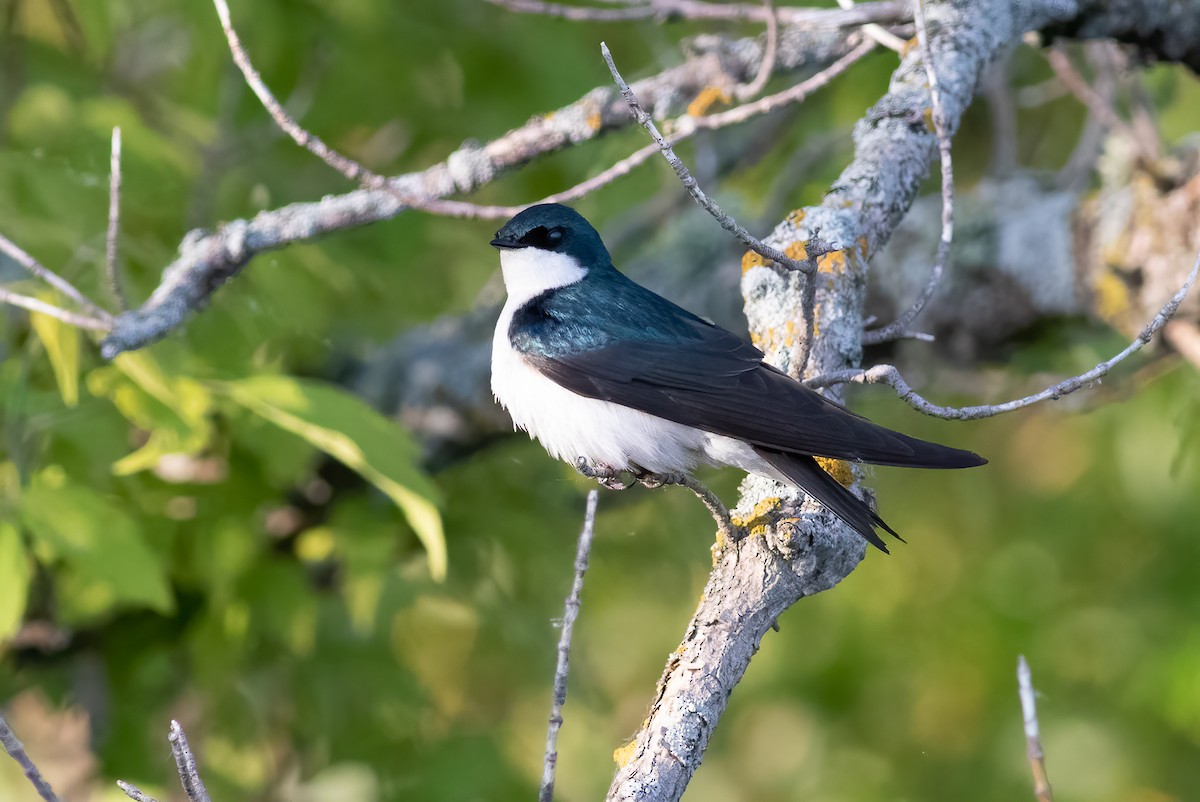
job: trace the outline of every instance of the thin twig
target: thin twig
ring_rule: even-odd
[[[585,574],[587,570],[593,536],[598,497],[598,491],[593,489],[588,493],[583,526],[579,537],[574,566],[574,580],[565,604],[557,652],[557,659],[553,690],[553,699],[549,719],[543,776],[539,794],[539,802],[550,802],[553,798],[557,757],[557,737],[563,722],[562,709],[566,701],[569,664],[569,654],[574,624],[580,610],[580,598]]]
[[[612,76],[629,106],[634,119],[647,130],[687,191],[700,206],[710,213],[718,223],[756,253],[786,269],[808,274],[815,272],[815,265],[791,258],[782,252],[766,244],[752,235],[703,191],[684,163],[675,153],[670,143],[662,136],[653,120],[642,108],[637,98],[616,67],[607,45],[601,42],[601,51]]]
[[[0,234],[0,251],[6,254],[29,273],[49,284],[73,300],[83,309],[98,320],[110,323],[113,319],[111,315],[92,302],[70,283],[41,264],[29,254],[4,236]]]
[[[863,333],[863,345],[877,344],[908,335],[911,325],[934,295],[946,267],[953,237],[954,204],[954,183],[950,137],[944,112],[933,56],[928,37],[923,0],[914,0],[913,9],[918,42],[921,49],[923,66],[928,80],[931,105],[931,115],[940,155],[941,191],[942,204],[941,217],[941,233],[935,255],[935,259],[926,284],[911,306],[887,326]]]
[[[223,30],[234,60],[245,80],[280,129],[286,133],[300,146],[310,151],[351,181],[359,182],[369,179],[384,180],[380,177],[356,162],[343,156],[328,146],[321,140],[301,127],[274,97],[251,62],[231,21],[230,10],[225,0],[213,0]]]
[[[739,86],[734,91],[735,96],[740,100],[745,100],[756,96],[763,90],[770,79],[775,66],[778,44],[778,23],[772,0],[762,0],[767,13],[766,18],[767,29],[765,36],[764,54],[755,77],[750,83]]]
[[[898,53],[904,53],[907,47],[906,41],[875,23],[870,23],[861,27],[864,34],[879,44]],[[839,7],[847,11],[855,7],[855,0],[837,0]]]
[[[247,83],[278,127],[298,145],[319,158],[346,178],[369,188],[391,191],[406,205],[426,211],[451,216],[472,218],[481,216],[475,209],[476,205],[468,202],[416,197],[399,189],[388,178],[375,173],[353,159],[342,154],[302,127],[273,95],[253,65],[231,21],[230,11],[226,0],[213,0],[223,30],[234,61]]]
[[[692,477],[687,475],[681,475],[678,482],[671,482],[690,489],[709,511],[718,527],[718,532],[724,539],[725,544],[735,542],[744,536],[744,531],[734,523],[728,509],[719,497],[705,485]]]
[[[25,776],[35,788],[41,799],[45,802],[59,802],[59,799],[50,785],[42,775],[37,767],[25,752],[23,745],[13,732],[4,718],[0,715],[0,741],[8,755],[20,765]]]
[[[35,298],[0,288],[0,303],[19,307],[53,317],[80,328],[104,332],[110,331],[112,327],[111,320],[103,320],[62,309]]]
[[[671,122],[672,133],[664,138],[673,146],[689,139],[700,131],[710,131],[741,123],[803,101],[814,92],[827,85],[872,51],[876,45],[866,40],[824,69],[792,87],[724,111],[698,117],[683,116]],[[660,152],[660,147],[655,141],[629,155],[595,176],[565,190],[542,198],[536,203],[568,203],[579,199],[630,173]],[[528,206],[471,205],[468,216],[474,219],[508,219]]]
[[[197,767],[185,734],[182,728],[177,721],[172,720],[168,737],[176,764],[183,789],[190,802],[212,802],[198,772]]]
[[[576,21],[629,21],[654,18],[662,19],[711,20],[741,20],[763,23],[768,15],[760,4],[727,4],[704,2],[697,0],[663,0],[618,8],[605,8],[567,5],[539,0],[487,0],[492,4],[513,12],[538,14]],[[875,23],[895,23],[907,21],[907,9],[902,3],[886,2],[873,2],[847,9],[827,9],[786,7],[778,9],[779,21],[786,25],[805,25],[814,28],[832,29],[859,26]]]
[[[148,795],[143,792],[135,786],[127,782],[118,780],[117,783],[118,787],[129,797],[137,802],[159,802],[155,798]]]
[[[999,404],[956,408],[936,405],[917,394],[893,365],[877,365],[867,370],[852,369],[825,374],[805,382],[809,387],[825,387],[840,383],[887,384],[895,390],[901,399],[920,412],[935,417],[953,420],[973,420],[986,418],[1023,408],[1047,400],[1055,400],[1096,383],[1116,366],[1151,341],[1156,333],[1165,326],[1178,309],[1200,272],[1200,253],[1182,286],[1129,345],[1118,354],[1083,373],[1058,383],[1032,395]]]
[[[120,196],[122,180],[121,167],[121,153],[122,147],[121,128],[113,127],[110,164],[109,209],[106,243],[106,253],[105,270],[109,288],[121,311],[126,311],[129,307],[127,299],[123,292],[117,265],[117,245],[120,210]]]
[[[1039,802],[1053,802],[1053,794],[1045,766],[1044,753],[1041,741],[1036,709],[1035,692],[1032,685],[1030,668],[1024,656],[1019,655],[1017,669],[1018,693],[1022,709],[1024,730],[1027,744],[1027,753],[1035,783],[1035,792]]]

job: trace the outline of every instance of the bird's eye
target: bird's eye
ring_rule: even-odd
[[[565,238],[565,232],[560,228],[549,229],[539,226],[529,231],[520,238],[519,242],[523,245],[544,250],[557,250]]]

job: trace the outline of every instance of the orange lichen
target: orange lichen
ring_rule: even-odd
[[[746,529],[750,535],[759,535],[764,534],[772,518],[771,514],[775,509],[780,501],[779,497],[767,497],[758,502],[748,516],[731,516],[731,520],[736,526]]]
[[[788,222],[796,226],[800,225],[806,217],[806,213],[805,209],[796,209],[789,213],[786,218]]]
[[[818,271],[827,273],[844,272],[846,267],[846,256],[844,251],[838,250],[824,254],[818,258]]]
[[[766,265],[766,260],[760,255],[753,251],[747,251],[742,258],[742,270],[743,274],[755,267],[762,267]]]
[[[637,743],[635,739],[613,750],[613,759],[616,764],[618,769],[624,768],[634,756],[637,748]]]
[[[785,255],[794,260],[801,261],[808,258],[806,247],[808,241],[798,241],[788,244],[784,250]]]
[[[718,87],[708,86],[703,89],[687,107],[687,114],[694,117],[702,116],[708,113],[711,107],[719,103],[729,104],[732,99],[728,92]]]
[[[853,483],[855,478],[849,463],[843,460],[840,460],[818,456],[814,457],[822,469],[823,469],[837,481],[845,487],[850,487]]]
[[[598,110],[587,117],[586,123],[591,130],[595,131],[599,130],[602,124],[602,116]]]

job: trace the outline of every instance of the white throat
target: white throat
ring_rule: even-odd
[[[502,250],[500,254],[501,267],[508,298],[507,308],[516,308],[545,291],[573,284],[583,279],[588,272],[574,257],[550,251],[527,247],[514,250]]]

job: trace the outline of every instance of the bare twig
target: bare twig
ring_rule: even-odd
[[[1038,722],[1034,689],[1032,685],[1030,668],[1024,656],[1019,655],[1017,669],[1018,693],[1022,709],[1023,723],[1027,746],[1027,753],[1035,783],[1035,792],[1039,802],[1053,802],[1053,795],[1046,769]]]
[[[25,776],[35,788],[40,798],[46,802],[59,802],[57,795],[25,751],[23,745],[13,732],[4,718],[0,715],[0,741],[8,755],[20,765]]]
[[[35,298],[10,291],[4,288],[0,288],[0,303],[7,304],[47,315],[84,329],[106,332],[111,329],[111,322],[62,309]]]
[[[862,26],[862,30],[865,35],[881,45],[898,53],[903,53],[907,46],[907,42],[874,22]],[[839,7],[846,11],[855,7],[855,0],[837,0]]]
[[[197,767],[189,745],[183,730],[177,721],[172,720],[168,738],[177,767],[183,789],[190,802],[212,802],[198,772]]]
[[[554,791],[558,733],[563,723],[562,710],[566,700],[569,663],[569,655],[574,623],[580,610],[580,598],[585,574],[587,570],[593,536],[598,497],[598,491],[594,489],[588,493],[584,521],[578,542],[574,568],[574,580],[565,604],[558,645],[552,704],[549,719],[543,776],[539,792],[539,802],[551,802]]]
[[[929,44],[923,0],[913,0],[914,19],[925,73],[928,79],[932,122],[936,134],[940,158],[942,207],[941,216],[941,234],[935,254],[935,259],[926,284],[911,306],[889,325],[864,333],[863,345],[877,344],[907,335],[911,325],[925,307],[934,294],[946,267],[953,237],[954,201],[954,185],[951,140],[940,95],[937,74]]]
[[[301,126],[273,95],[253,65],[232,24],[227,0],[213,0],[234,61],[247,83],[278,127],[300,146],[319,158],[346,178],[367,187],[394,192],[405,205],[435,213],[468,218],[480,216],[473,203],[417,196],[404,192],[387,178],[371,171],[358,162],[340,153]]]
[[[778,44],[778,23],[772,0],[764,0],[763,5],[767,12],[766,21],[767,30],[765,35],[764,54],[757,73],[751,82],[740,86],[735,89],[735,96],[740,100],[745,100],[756,96],[763,90],[770,79],[775,66]]]
[[[650,3],[613,8],[575,6],[539,0],[487,0],[493,4],[513,12],[541,14],[576,21],[628,21],[653,18],[699,20],[741,20],[764,23],[769,15],[761,5],[712,3],[695,0],[660,0]],[[901,2],[873,2],[861,4],[850,9],[824,9],[785,7],[778,10],[778,20],[784,25],[800,25],[829,29],[859,26],[874,23],[891,23],[906,22],[908,9]]]
[[[674,151],[670,143],[662,136],[652,118],[645,112],[633,91],[620,74],[606,45],[602,41],[601,48],[604,59],[616,83],[629,106],[634,119],[647,130],[685,188],[701,207],[710,213],[718,223],[756,253],[786,269],[808,274],[815,273],[815,266],[790,257],[753,236],[730,215],[723,211],[699,186],[697,181]]]
[[[148,795],[143,792],[138,788],[130,783],[118,780],[117,783],[118,787],[129,797],[137,802],[159,802],[155,798]]]
[[[474,191],[506,172],[523,166],[542,156],[581,144],[630,122],[627,106],[610,87],[598,87],[550,114],[540,115],[488,143],[469,142],[429,168],[388,179],[387,188],[357,190],[307,203],[297,203],[261,212],[253,218],[230,221],[214,231],[193,231],[181,241],[177,258],[164,269],[160,285],[140,307],[120,315],[101,349],[105,358],[145,346],[168,335],[205,306],[216,290],[259,254],[338,231],[390,219],[415,206],[405,199],[422,199],[415,208],[434,210],[429,200]],[[637,82],[638,91],[655,100],[651,113],[667,117],[705,87],[735,85],[755,73],[762,57],[761,48],[742,47],[752,39],[731,42],[719,52],[707,48],[689,55],[684,63]],[[780,48],[776,72],[801,70],[815,63],[826,64],[843,55],[855,39],[834,31],[799,30],[799,43]],[[453,211],[470,218],[477,207],[460,202]],[[449,214],[448,201],[435,209],[438,213]]]
[[[278,126],[298,144],[320,158],[348,179],[357,183],[371,178],[379,181],[383,179],[356,162],[343,156],[328,146],[321,140],[301,127],[274,97],[251,62],[231,21],[230,10],[225,0],[213,0],[223,30],[233,58],[247,83]]]
[[[671,121],[672,133],[664,138],[673,146],[689,139],[700,131],[719,130],[728,126],[739,124],[803,101],[815,91],[827,85],[874,49],[874,43],[867,41],[861,43],[824,69],[792,87],[721,112],[697,117],[684,116]],[[628,174],[651,158],[661,150],[657,142],[652,142],[593,177],[565,190],[545,197],[536,203],[568,203],[579,199]],[[468,216],[477,219],[508,219],[528,206],[473,205]]]
[[[184,793],[190,802],[211,802],[211,799],[199,775],[198,770],[184,731],[177,721],[171,720],[168,739]],[[158,802],[152,798],[130,783],[118,780],[117,785],[126,795],[137,802]]]
[[[120,196],[122,179],[121,172],[121,153],[122,147],[121,128],[113,127],[110,163],[109,201],[108,225],[107,229],[105,270],[110,291],[122,312],[127,310],[129,305],[122,289],[117,263],[117,245],[120,211]]]
[[[999,404],[956,408],[936,405],[917,394],[893,365],[878,365],[866,370],[848,370],[831,372],[806,382],[811,387],[824,387],[847,382],[869,384],[881,383],[891,386],[903,400],[915,409],[933,417],[955,420],[974,420],[990,417],[1023,408],[1047,400],[1055,400],[1096,383],[1116,366],[1151,341],[1155,334],[1165,326],[1178,309],[1200,272],[1200,253],[1182,286],[1129,345],[1118,354],[1083,373],[1058,383],[1032,395]]]
[[[29,254],[4,236],[0,234],[0,251],[7,255],[32,275],[44,281],[70,298],[93,317],[106,323],[111,323],[114,317],[96,305],[70,283],[42,265]]]

